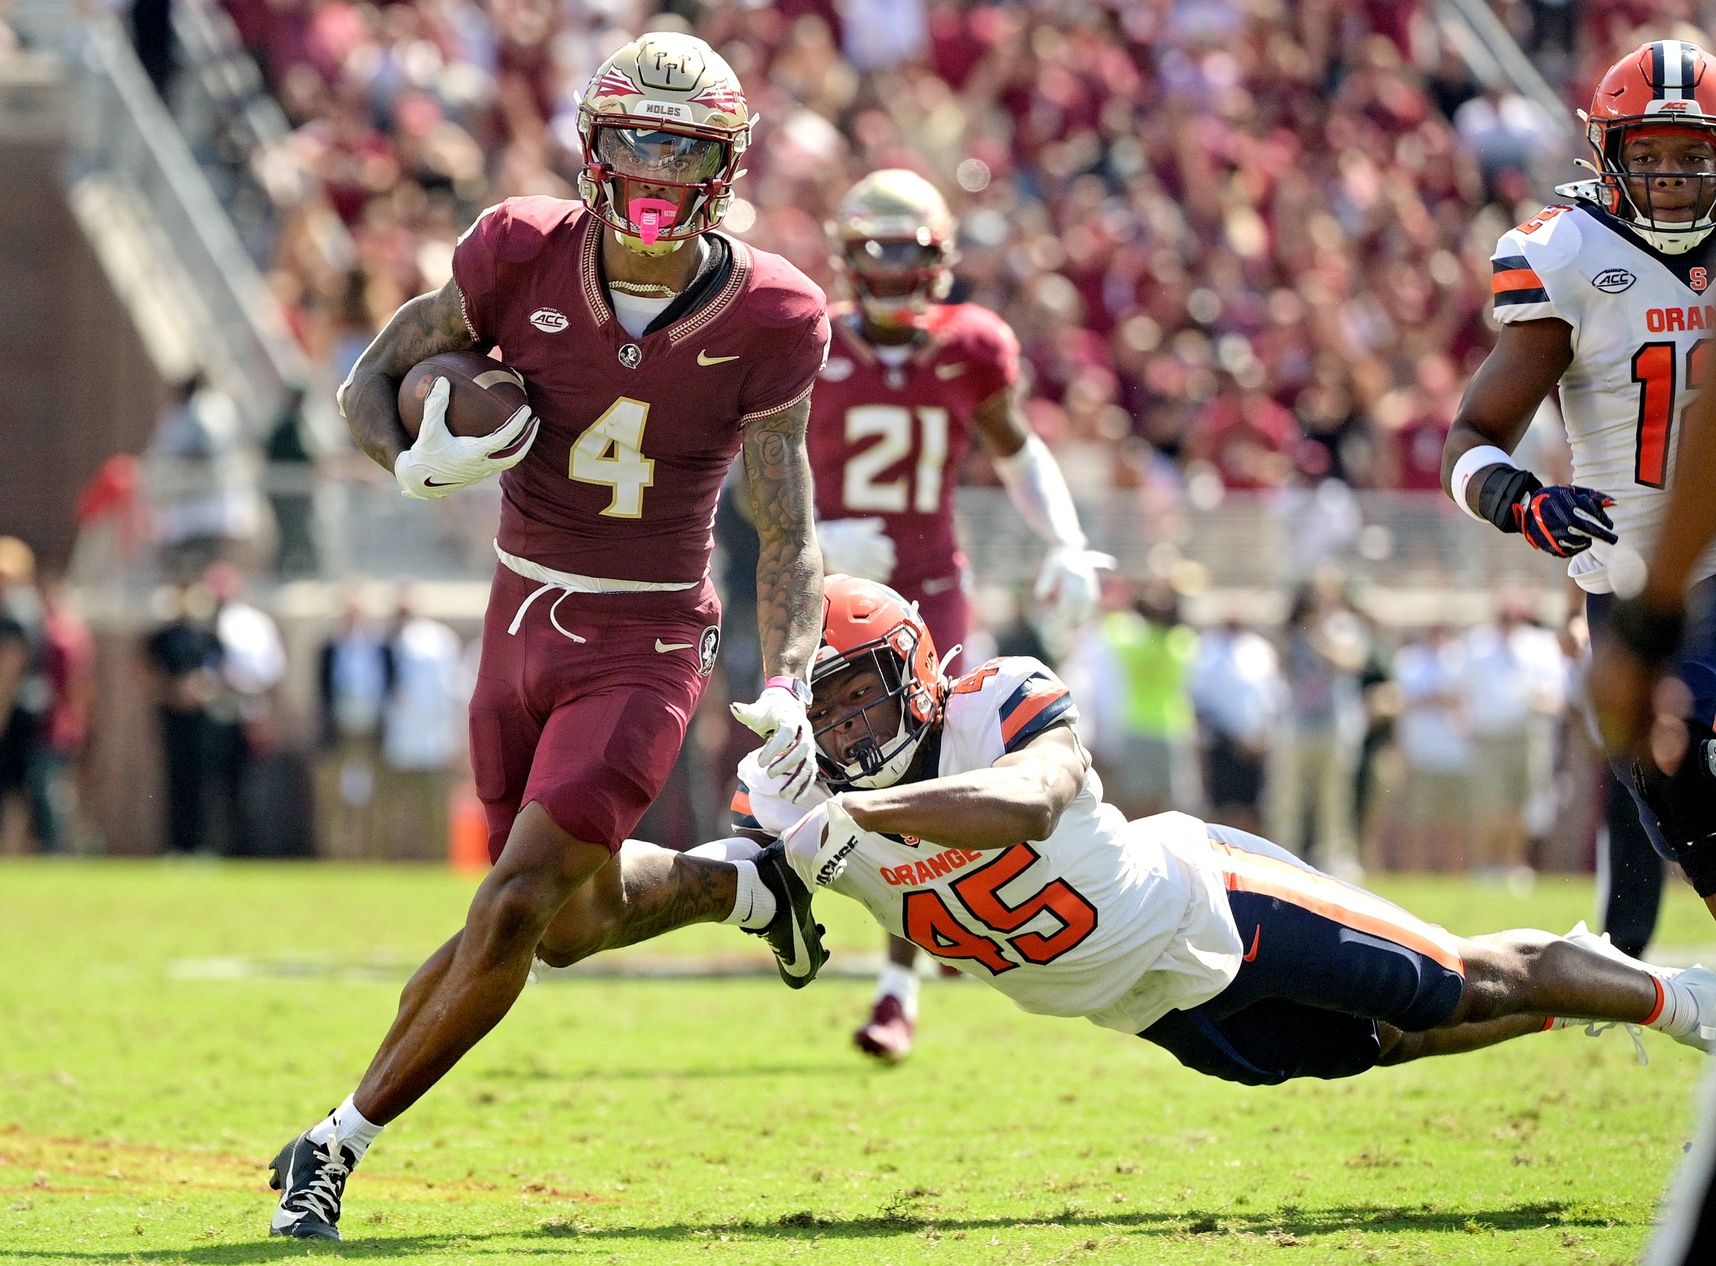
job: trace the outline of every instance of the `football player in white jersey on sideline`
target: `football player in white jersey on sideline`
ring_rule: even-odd
[[[1716,59],[1687,41],[1665,40],[1639,46],[1605,73],[1585,120],[1598,178],[1559,187],[1567,202],[1551,206],[1502,236],[1492,260],[1498,341],[1467,390],[1444,447],[1444,484],[1459,508],[1544,552],[1570,559],[1569,574],[1584,590],[1594,640],[1615,639],[1661,662],[1675,649],[1633,602],[1646,580],[1642,556],[1656,543],[1676,474],[1677,423],[1707,356],[1706,334],[1716,327],[1716,300],[1708,295],[1716,263]],[[1716,583],[1716,551],[1706,549],[1682,571],[1692,618],[1677,669],[1691,696],[1684,756],[1666,772],[1652,760],[1618,761],[1616,772],[1635,794],[1642,822],[1659,852],[1680,864],[1694,887],[1716,913],[1716,748],[1710,723],[1716,715],[1716,629],[1710,609]],[[1510,457],[1542,400],[1557,386],[1574,464],[1574,485],[1546,486]]]
[[[1523,929],[1464,939],[1315,869],[1266,840],[1173,812],[1129,823],[1103,800],[1101,784],[1071,727],[1077,712],[1064,686],[1040,660],[997,658],[953,682],[942,676],[932,639],[913,607],[884,585],[834,575],[825,581],[826,624],[811,676],[819,774],[814,794],[793,804],[783,783],[748,758],[741,765],[740,827],[756,839],[780,838],[789,864],[808,888],[826,887],[861,902],[884,928],[1000,991],[1026,1011],[1087,1019],[1159,1044],[1196,1071],[1247,1084],[1274,1084],[1297,1076],[1339,1077],[1428,1055],[1458,1053],[1578,1020],[1638,1022],[1707,1052],[1716,1049],[1716,974],[1699,967],[1676,973],[1634,961],[1580,926],[1565,938]],[[692,851],[741,858],[756,847],[736,838]]]

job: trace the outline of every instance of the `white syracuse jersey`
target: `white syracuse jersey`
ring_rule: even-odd
[[[1502,236],[1492,258],[1495,317],[1503,323],[1558,317],[1571,326],[1574,357],[1559,386],[1561,409],[1574,459],[1573,483],[1603,491],[1616,500],[1609,510],[1619,541],[1647,557],[1657,535],[1673,474],[1680,415],[1693,393],[1705,339],[1716,330],[1716,304],[1705,290],[1716,277],[1716,239],[1683,256],[1669,257],[1653,251],[1583,194],[1595,187],[1589,183],[1558,188],[1575,200],[1548,208]],[[1608,543],[1598,541],[1569,562],[1569,575],[1587,592],[1611,592]],[[1694,580],[1716,573],[1715,546],[1700,559]]]
[[[1137,1034],[1168,1011],[1202,1004],[1225,988],[1237,973],[1243,948],[1233,923],[1220,873],[1206,862],[1210,851],[1204,822],[1173,812],[1130,824],[1102,799],[1101,782],[1093,770],[1049,838],[986,851],[941,846],[931,841],[866,833],[831,888],[864,904],[887,932],[911,940],[937,959],[995,987],[1029,1013],[1085,1017],[1106,1027]],[[941,777],[986,768],[1052,726],[1077,718],[1065,686],[1040,660],[1009,656],[990,661],[953,683],[932,757]],[[830,794],[821,784],[795,807],[774,794],[780,784],[761,770],[752,754],[741,763],[734,812],[736,826],[779,836]]]

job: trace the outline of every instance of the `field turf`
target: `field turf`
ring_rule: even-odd
[[[0,866],[0,1263],[269,1263],[313,1256],[412,1263],[558,1262],[751,1264],[1060,1263],[1619,1263],[1636,1261],[1664,1183],[1686,1139],[1700,1056],[1646,1033],[1651,1066],[1637,1067],[1625,1034],[1549,1033],[1486,1052],[1336,1082],[1250,1090],[1196,1077],[1146,1045],[1080,1022],[1035,1019],[969,982],[926,982],[920,1052],[898,1070],[869,1067],[846,1044],[872,988],[867,977],[838,970],[875,954],[866,917],[837,898],[822,901],[836,955],[830,976],[798,994],[779,985],[757,943],[726,928],[697,928],[529,987],[514,1014],[427,1099],[381,1138],[351,1182],[340,1247],[268,1239],[267,1157],[349,1091],[390,1016],[402,979],[460,920],[472,881],[437,870],[187,864],[17,862]],[[1379,884],[1383,892],[1463,933],[1526,924],[1561,930],[1590,912],[1589,884],[1546,880],[1524,901],[1454,880]],[[1675,891],[1660,939],[1672,956],[1716,953],[1716,930],[1684,889]]]

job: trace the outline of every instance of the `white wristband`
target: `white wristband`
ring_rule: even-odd
[[[1486,518],[1469,504],[1466,492],[1470,481],[1481,471],[1498,464],[1514,469],[1519,469],[1510,454],[1495,445],[1480,445],[1466,451],[1456,462],[1450,481],[1452,501],[1470,517],[1479,522],[1489,522]]]

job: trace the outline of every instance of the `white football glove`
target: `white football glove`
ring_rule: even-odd
[[[1118,561],[1110,554],[1062,545],[1051,550],[1041,567],[1035,588],[1036,600],[1051,605],[1058,620],[1068,627],[1077,627],[1091,618],[1098,609],[1100,598],[1099,570],[1113,569]]]
[[[411,447],[398,454],[393,471],[405,497],[416,499],[437,499],[510,468],[525,458],[540,424],[528,406],[521,407],[494,434],[477,437],[454,436],[447,428],[445,418],[450,389],[447,378],[437,378],[425,398],[421,430]],[[500,458],[492,455],[516,444],[516,449]]]
[[[757,754],[757,762],[770,777],[782,780],[779,795],[790,803],[797,803],[813,786],[817,770],[815,740],[806,713],[806,704],[788,684],[774,684],[787,679],[771,678],[757,700],[751,703],[733,703],[730,710],[736,719],[766,740]]]
[[[842,796],[837,795],[806,814],[781,837],[788,863],[807,887],[827,886],[840,876],[865,833],[845,809]]]
[[[896,544],[885,532],[882,518],[873,516],[820,521],[815,525],[825,573],[842,573],[885,584],[890,581],[897,559]]]

